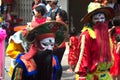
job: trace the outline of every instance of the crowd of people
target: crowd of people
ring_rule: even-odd
[[[11,64],[8,73],[11,79],[12,80],[61,80],[62,72],[62,68],[61,61],[63,57],[63,56],[66,49],[65,41],[66,43],[66,38],[68,38],[68,27],[69,25],[68,14],[65,10],[60,8],[58,5],[58,0],[45,0],[44,2],[41,0],[34,0],[31,7],[32,15],[33,13],[32,19],[28,25],[23,29],[17,31],[9,35],[8,41],[8,45],[6,47],[6,55],[10,57],[11,59]],[[83,29],[81,31],[80,36],[76,30],[75,26],[72,26],[70,35],[69,40],[69,45],[68,62],[69,68],[66,70],[71,73],[75,72],[75,79],[78,80],[120,80],[120,53],[120,13],[119,15],[120,9],[120,1],[118,0],[95,0],[89,4],[87,9],[88,13],[81,19],[81,22],[84,23]],[[8,2],[7,5],[7,9],[6,6],[3,7],[2,16],[5,20],[7,22],[10,24],[12,23],[10,15],[11,9],[11,5],[14,3]]]

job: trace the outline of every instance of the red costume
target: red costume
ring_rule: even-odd
[[[119,46],[118,42],[116,42],[115,36],[118,35],[120,35],[120,28],[115,28],[115,33],[112,37],[113,43],[114,44],[113,49],[114,61],[114,65],[111,67],[110,71],[111,75],[116,76],[118,76],[120,73],[120,52],[117,52],[117,50]]]
[[[77,56],[77,60],[78,58],[75,68],[76,76],[76,80],[112,80],[112,78],[109,72],[110,67],[111,67],[113,62],[112,53],[112,44],[111,40],[109,36],[108,29],[108,20],[113,18],[114,16],[114,12],[112,8],[108,7],[101,7],[101,4],[99,3],[91,2],[88,6],[88,12],[81,21],[86,25],[82,30],[80,36],[80,40],[78,46],[78,51],[79,56]]]
[[[35,26],[43,23],[46,22],[46,18],[42,17],[41,19],[37,18],[34,19],[36,20],[31,22],[31,25],[34,29]]]
[[[76,61],[77,57],[75,57],[79,55],[77,55],[78,51],[77,53],[78,40],[78,37],[76,36],[71,36],[70,39],[70,50],[68,56],[68,64],[76,66],[74,65],[76,65]]]
[[[120,74],[120,54],[118,53],[116,53],[116,47],[114,46],[113,54],[114,56],[114,65],[111,67],[110,71],[111,75],[116,76],[119,74]]]
[[[111,77],[109,75],[108,70],[112,65],[112,60],[107,62],[101,61],[104,60],[106,55],[102,54],[104,55],[100,56],[98,43],[97,44],[96,37],[97,37],[95,33],[92,29],[88,27],[84,27],[80,36],[79,49],[77,50],[80,50],[79,55],[83,55],[81,56],[83,57],[77,56],[78,58],[76,59],[81,58],[80,64],[79,62],[79,60],[76,64],[79,64],[79,68],[77,65],[76,66],[75,72],[77,73],[77,74],[79,78],[79,79],[77,78],[76,80],[100,80],[101,78],[100,76],[104,74],[107,75],[103,77],[103,80],[111,80]],[[110,54],[109,56],[111,56]],[[83,76],[83,79],[82,78]],[[105,77],[107,78],[104,78]]]

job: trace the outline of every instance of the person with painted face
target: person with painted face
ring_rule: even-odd
[[[92,2],[88,5],[88,14],[81,20],[85,25],[82,30],[80,36],[80,40],[78,46],[78,54],[76,62],[75,70],[76,76],[76,80],[112,80],[112,78],[109,72],[109,70],[113,63],[112,52],[111,46],[112,46],[109,35],[108,28],[108,21],[114,17],[114,12],[112,8],[108,7],[102,7],[100,3],[96,3]]]
[[[29,32],[26,37],[26,40],[30,46],[30,48],[29,50],[26,54],[22,53],[17,56],[16,61],[17,64],[14,69],[13,75],[11,80],[58,80],[57,77],[57,72],[60,68],[60,66],[58,58],[54,53],[54,49],[59,48],[59,47],[64,41],[67,34],[68,29],[66,24],[65,24],[58,22],[47,22],[42,24],[41,24],[36,27]]]

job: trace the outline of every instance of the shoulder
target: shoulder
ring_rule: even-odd
[[[24,69],[26,74],[28,75],[32,74],[36,74],[36,64],[34,60],[34,59],[27,60],[23,59],[21,59],[21,56],[25,54],[22,53],[18,55],[16,59],[16,61],[17,65],[22,66],[20,67]]]
[[[96,38],[96,36],[95,32],[92,28],[86,27],[85,26],[82,30],[82,33],[79,35],[82,35],[80,36],[85,35],[85,37],[90,37],[94,39]]]

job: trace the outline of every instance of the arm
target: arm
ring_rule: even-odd
[[[88,33],[84,33],[86,34],[82,34],[80,37],[79,48],[78,47],[79,52],[78,55],[79,53],[77,65],[76,66],[75,71],[79,76],[79,80],[86,80],[86,78],[89,67],[90,63],[89,65],[90,61],[90,49],[91,41],[90,43],[91,39]]]
[[[120,53],[120,42],[118,42],[117,45],[116,53]]]

